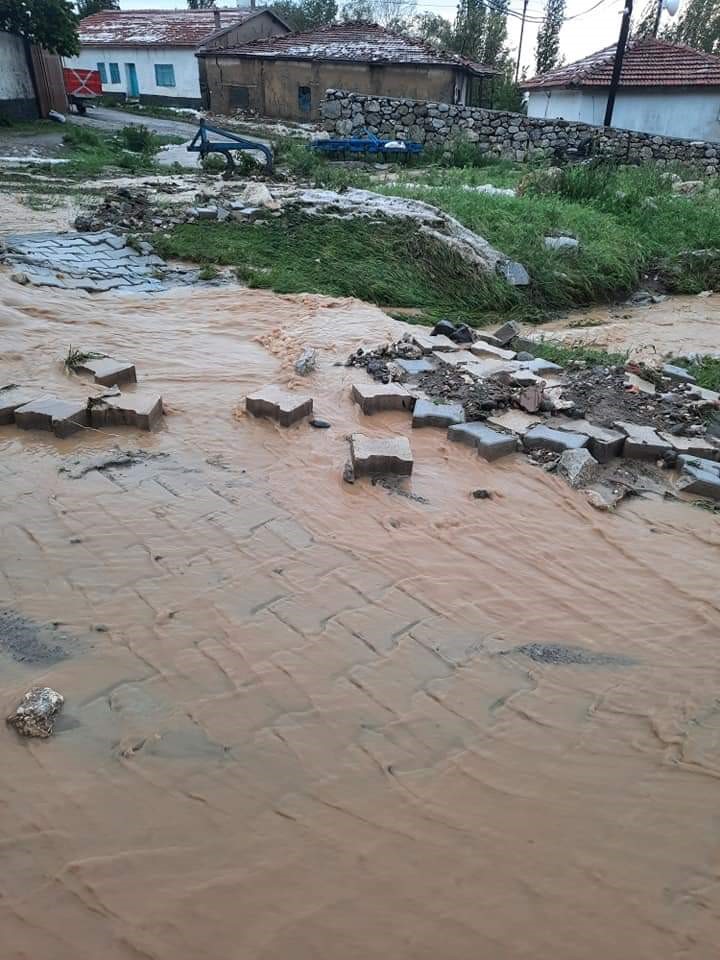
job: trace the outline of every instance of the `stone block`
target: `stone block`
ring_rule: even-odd
[[[626,435],[626,439],[622,449],[624,458],[654,460],[660,457],[671,448],[670,444],[665,440],[651,427],[638,425],[622,421],[617,421],[612,425]]]
[[[527,286],[530,282],[530,278],[526,269],[523,265],[515,261],[509,260],[498,264],[497,272],[506,279],[509,284],[513,286]]]
[[[412,423],[413,428],[430,427],[436,427],[445,428],[465,422],[465,414],[461,404],[441,404],[419,398],[416,402],[414,409]]]
[[[95,428],[128,425],[144,430],[152,430],[158,425],[163,414],[162,398],[158,395],[152,394],[135,393],[111,398],[104,398],[99,402],[93,403],[90,408],[90,425]]]
[[[686,465],[676,487],[679,491],[713,499],[720,500],[720,474],[688,465]]]
[[[654,395],[656,392],[656,388],[654,384],[635,374],[626,371],[625,376],[625,386],[637,391],[650,395]]]
[[[15,409],[15,424],[22,429],[37,429],[51,431],[58,437],[62,438],[67,437],[88,424],[87,407],[87,401],[69,401],[55,397],[45,395],[37,398]]]
[[[379,412],[390,410],[412,410],[415,399],[405,388],[398,384],[360,383],[362,384],[353,384],[351,391],[352,398],[361,408],[364,414],[369,415]]]
[[[392,475],[397,476],[410,476],[413,468],[413,457],[409,442],[406,437],[370,437],[356,432],[350,438],[352,467],[355,477]]]
[[[550,419],[547,425],[552,428],[582,434],[589,438],[588,449],[595,459],[602,464],[609,462],[612,458],[621,456],[625,440],[625,435],[617,431],[607,429],[585,420],[574,420],[559,418]]]
[[[563,367],[551,361],[539,357],[529,361],[521,361],[521,369],[529,371],[539,376],[558,374],[563,372]]]
[[[694,384],[696,382],[696,378],[690,374],[687,370],[682,367],[674,365],[666,362],[661,369],[663,375],[675,381]]]
[[[275,420],[282,426],[289,426],[298,421],[311,415],[313,410],[313,401],[310,397],[289,391],[275,385],[269,385],[246,397],[246,410],[255,416],[264,417]]]
[[[596,479],[599,467],[598,462],[586,448],[566,450],[562,453],[558,462],[558,473],[565,478],[572,487],[579,487],[587,485]]]
[[[93,374],[96,383],[107,386],[118,385],[122,383],[137,382],[136,369],[134,364],[107,357],[96,359],[89,359],[80,365],[76,369]]]
[[[516,355],[514,351],[495,346],[484,340],[476,340],[469,348],[471,353],[480,357],[490,357],[507,361],[515,359]]]
[[[484,459],[491,461],[512,453],[517,450],[517,439],[512,435],[501,433],[480,422],[473,422],[449,426],[447,435],[449,440],[475,447]]]
[[[25,388],[15,385],[9,385],[0,389],[0,425],[11,424],[14,420],[15,410],[19,407],[30,403],[37,395]]]
[[[509,410],[499,414],[493,414],[488,418],[487,423],[493,427],[498,427],[505,430],[509,430],[522,437],[525,433],[533,427],[538,424],[538,417],[519,410]]]
[[[437,368],[435,363],[431,360],[425,359],[403,359],[399,358],[394,361],[406,374],[409,379],[415,378],[425,373],[432,372]]]
[[[523,445],[526,450],[543,449],[561,453],[567,450],[579,449],[587,446],[589,438],[583,434],[550,428],[542,425],[538,425],[527,432],[523,438]]]
[[[720,460],[720,445],[714,444],[711,440],[700,437],[688,437],[674,436],[670,434],[659,433],[663,440],[667,440],[671,447],[680,454],[688,455],[696,458],[704,458],[710,461]]]
[[[454,352],[438,353],[434,355],[438,361],[454,367],[460,367],[477,362],[477,357],[468,350],[461,349]]]
[[[509,321],[495,331],[494,337],[500,346],[504,347],[511,342],[514,338],[520,334],[521,329],[518,323],[514,321]]]
[[[678,455],[678,465],[682,472],[690,468],[707,472],[720,476],[720,463],[714,460],[685,454]]]
[[[422,349],[423,353],[429,354],[435,351],[442,352],[455,351],[459,349],[458,345],[448,337],[444,335],[435,335],[417,332],[412,334],[412,342]]]

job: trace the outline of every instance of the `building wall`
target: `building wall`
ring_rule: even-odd
[[[409,96],[434,99],[451,104],[456,96],[464,96],[464,77],[452,68],[329,62],[303,60],[246,58],[220,54],[207,54],[202,57],[207,86],[207,105],[213,112],[229,114],[242,110],[254,111],[264,116],[295,120],[312,120],[320,118],[320,105],[328,87],[340,87],[377,96]],[[309,111],[301,109],[301,87],[310,91]]]
[[[5,32],[0,32],[0,111],[0,115],[14,120],[25,120],[38,119],[38,110],[34,87],[28,66],[24,42],[18,37]]]
[[[204,45],[216,49],[223,49],[235,46],[258,39],[287,34],[291,31],[268,12],[264,12],[241,24],[236,26]]]
[[[617,95],[613,115],[613,124],[621,128],[658,135],[701,140],[720,140],[720,88],[700,90],[678,88],[661,90],[620,90]],[[602,126],[607,102],[607,91],[592,91],[548,90],[530,92],[527,115],[534,117],[559,118]]]
[[[563,119],[530,117],[520,114],[436,102],[362,95],[345,90],[329,89],[322,105],[323,126],[332,134],[347,136],[365,129],[385,138],[403,138],[437,146],[455,139],[463,139],[477,144],[480,150],[502,157],[520,161],[549,158],[581,145],[587,147],[595,154],[613,157],[621,161],[654,161],[662,164],[677,160],[691,163],[703,168],[708,175],[715,175],[720,168],[720,142],[674,138],[617,128],[605,128]]]
[[[102,86],[105,93],[128,95],[126,64],[135,63],[141,101],[173,104],[180,106],[199,106],[201,102],[197,61],[194,50],[187,48],[109,48],[84,46],[78,57],[65,59],[66,66],[97,70],[97,63],[105,63],[106,79]],[[176,87],[157,86],[155,78],[155,64],[173,64]],[[110,81],[110,63],[118,64],[120,72],[120,82],[115,84]]]

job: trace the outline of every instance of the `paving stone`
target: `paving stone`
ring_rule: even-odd
[[[700,386],[694,383],[687,392],[688,396],[711,403],[720,404],[720,393]]]
[[[466,366],[471,363],[477,362],[477,357],[468,350],[458,350],[454,352],[436,353],[433,355],[438,361],[453,367],[461,367]]]
[[[77,401],[69,401],[51,396],[45,395],[39,397],[20,407],[15,409],[15,424],[22,429],[37,429],[51,431],[60,438],[66,437],[87,425],[87,400]]]
[[[696,468],[690,465],[686,465],[677,484],[677,489],[683,492],[695,494],[699,496],[720,500],[720,477],[718,473]]]
[[[503,325],[494,333],[494,337],[500,346],[504,347],[511,342],[514,338],[520,334],[521,329],[518,323],[514,321],[509,321]]]
[[[308,396],[291,392],[274,385],[269,385],[246,397],[246,408],[248,412],[256,416],[268,417],[277,421],[283,426],[288,426],[312,414],[313,408],[313,400]]]
[[[459,349],[458,344],[443,335],[434,335],[417,332],[412,334],[412,342],[427,354],[437,351],[442,352],[455,351]]]
[[[360,383],[362,384],[353,384],[351,391],[352,398],[361,408],[364,414],[369,415],[386,410],[410,410],[414,407],[415,398],[405,388],[398,384]]]
[[[503,346],[498,339],[494,336],[490,334],[484,332],[480,332],[476,331],[476,343],[478,339],[495,347],[501,347]]]
[[[466,370],[481,379],[493,376],[504,375],[510,375],[518,369],[520,365],[517,361],[506,361],[494,359],[480,359],[475,357],[472,362],[464,365]]]
[[[654,384],[635,374],[626,371],[625,376],[625,386],[634,388],[643,393],[650,395],[654,395],[656,392],[656,388]]]
[[[161,420],[163,413],[162,397],[154,394],[133,393],[110,398],[104,398],[101,402],[92,404],[90,408],[90,424],[95,428],[124,425],[132,426],[144,430],[152,430]]]
[[[465,414],[461,404],[437,404],[428,400],[418,399],[414,407],[412,423],[413,428],[430,427],[437,427],[446,428],[453,425],[465,422]]]
[[[655,460],[671,448],[670,444],[665,440],[651,427],[638,425],[622,421],[617,421],[612,425],[625,434],[626,438],[623,448],[623,457],[631,459],[646,459]]]
[[[382,476],[386,475],[403,476],[410,476],[413,468],[413,457],[409,442],[406,437],[369,437],[359,433],[351,434],[351,460],[355,476]]]
[[[490,416],[486,422],[491,426],[503,428],[512,432],[522,437],[525,433],[539,422],[538,417],[518,410],[509,410],[501,414]]]
[[[530,361],[520,361],[520,368],[529,371],[541,376],[547,374],[557,374],[563,372],[563,367],[551,361],[540,358],[536,358]]]
[[[512,435],[501,433],[480,422],[470,422],[449,427],[447,435],[449,440],[475,447],[484,459],[491,461],[512,453],[517,450],[517,439]]]
[[[599,463],[605,464],[615,457],[621,456],[626,436],[618,431],[610,430],[594,424],[586,420],[575,420],[559,418],[553,418],[546,423],[550,428],[583,434],[589,438],[588,449]]]
[[[108,386],[137,381],[135,365],[126,361],[117,360],[107,357],[95,359],[90,359],[81,364],[77,369],[93,374],[96,383]]]
[[[481,340],[477,340],[468,347],[471,353],[481,357],[488,356],[503,360],[515,360],[516,354],[514,351],[501,348],[493,345],[488,342]]]
[[[705,458],[710,461],[720,460],[720,447],[712,443],[711,440],[700,437],[682,437],[664,433],[660,433],[660,436],[670,444],[672,448],[680,454],[687,454],[694,457]],[[0,392],[0,400],[2,395]]]
[[[720,476],[720,463],[714,460],[685,454],[678,455],[678,465],[682,472],[687,468],[698,469],[715,474]]]
[[[694,384],[696,382],[696,378],[689,373],[685,368],[667,363],[662,366],[661,371],[664,376],[676,381]]]
[[[9,385],[0,389],[0,425],[13,423],[14,419],[14,414],[16,409],[31,402],[38,395],[26,388],[15,385]]]
[[[394,361],[400,368],[404,370],[409,378],[414,378],[428,372],[434,371],[437,367],[433,361],[424,358],[415,360],[405,359],[397,359]]]
[[[543,385],[544,381],[536,374],[529,370],[520,369],[512,372],[509,375],[510,382],[515,385],[525,387],[535,385]]]
[[[595,480],[597,476],[599,468],[598,462],[586,448],[564,450],[558,461],[558,471],[568,482],[573,488],[584,486]]]
[[[538,425],[527,432],[523,438],[523,445],[526,450],[543,449],[561,453],[566,450],[578,449],[587,446],[589,438],[583,434],[554,429],[542,425]]]

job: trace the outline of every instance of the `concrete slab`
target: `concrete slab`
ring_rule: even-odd
[[[533,361],[520,361],[520,369],[526,370],[541,376],[548,374],[558,374],[563,372],[563,367],[551,361],[536,357]]]
[[[660,432],[660,436],[670,444],[672,448],[680,454],[686,454],[695,457],[705,458],[709,461],[713,461],[720,460],[720,446],[715,445],[708,439],[700,437],[682,437]],[[0,392],[0,401],[3,395]]]
[[[663,439],[652,427],[639,425],[622,421],[617,421],[612,425],[627,436],[623,448],[623,454],[624,458],[655,460],[671,448],[669,442]]]
[[[520,368],[520,363],[517,361],[506,361],[495,359],[480,359],[473,356],[473,362],[465,364],[465,369],[478,378],[482,379],[500,374],[511,374]]]
[[[431,372],[437,369],[437,364],[431,360],[423,358],[415,360],[398,358],[394,361],[400,368],[404,370],[410,379],[415,378],[425,373]]]
[[[465,422],[465,414],[461,404],[441,404],[419,398],[414,406],[412,424],[413,428],[430,427],[446,428],[453,425]]]
[[[511,360],[515,359],[516,355],[515,351],[510,350],[499,347],[482,340],[478,340],[471,344],[469,348],[470,352],[480,357],[491,357],[503,360]]]
[[[96,383],[103,385],[110,386],[131,382],[137,382],[136,370],[134,364],[126,361],[122,361],[107,357],[97,359],[89,359],[76,369],[93,374]]]
[[[246,410],[255,416],[273,419],[283,426],[288,426],[312,414],[313,406],[313,400],[308,396],[291,392],[275,385],[269,385],[246,397]]]
[[[603,464],[608,462],[615,457],[621,456],[626,436],[621,432],[607,429],[583,419],[576,420],[557,417],[547,421],[547,426],[555,429],[582,434],[589,438],[588,449],[593,456],[598,462]]]
[[[588,446],[589,437],[579,433],[574,433],[562,430],[556,430],[545,426],[539,425],[528,431],[523,438],[523,445],[526,450],[543,449],[561,453],[567,450],[579,449]]]
[[[720,500],[720,477],[717,473],[695,468],[687,465],[677,484],[677,489],[682,492],[695,494],[699,496]]]
[[[518,446],[517,440],[513,435],[501,433],[481,422],[472,422],[452,426],[448,428],[447,439],[475,447],[484,459],[491,461],[512,453],[516,451]]]
[[[410,476],[413,468],[413,457],[409,442],[406,437],[369,437],[359,433],[351,434],[351,459],[355,476]]]
[[[455,351],[461,348],[447,336],[441,335],[434,335],[427,333],[416,332],[412,334],[412,342],[423,350],[424,353],[428,354],[434,351],[444,352]]]
[[[22,406],[16,408],[14,417],[16,425],[22,429],[36,429],[50,431],[60,438],[67,437],[88,424],[87,407],[87,400],[69,401],[52,396],[46,395],[37,398]]]
[[[635,374],[626,371],[625,376],[625,386],[649,395],[654,395],[656,392],[656,388],[654,384]]]
[[[521,437],[534,426],[541,422],[541,418],[518,410],[509,410],[501,414],[490,416],[486,422],[493,427],[497,427],[509,430]]]
[[[512,341],[517,336],[521,333],[520,325],[514,321],[509,321],[503,325],[494,333],[494,337],[500,346],[504,347]]]
[[[460,349],[454,352],[436,353],[434,355],[438,361],[454,367],[466,366],[477,361],[477,357],[473,353],[468,350]]]
[[[14,422],[14,415],[16,409],[31,402],[38,395],[24,387],[13,385],[9,385],[4,387],[0,388],[0,425],[9,424]]]
[[[163,413],[163,406],[161,396],[154,394],[133,393],[104,399],[99,403],[93,404],[90,409],[90,425],[96,428],[111,426],[128,425],[144,430],[152,430],[160,423]]]
[[[685,368],[668,363],[664,363],[661,369],[663,375],[675,381],[693,384],[696,384],[696,378],[688,372]]]
[[[716,475],[720,477],[720,463],[713,460],[691,455],[683,454],[678,457],[678,465],[681,471],[688,469],[699,469]]]
[[[390,410],[412,410],[416,399],[405,388],[398,384],[361,383],[352,385],[351,392],[352,399],[361,407],[364,414],[371,415],[378,412]]]

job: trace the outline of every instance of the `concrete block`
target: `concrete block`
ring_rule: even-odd
[[[413,457],[409,442],[404,436],[379,438],[356,433],[351,435],[351,460],[355,476],[381,476],[385,475],[410,476],[413,468]]]
[[[11,424],[14,420],[15,409],[29,403],[35,398],[36,394],[25,388],[15,385],[9,385],[0,389],[0,425]]]
[[[654,384],[635,374],[626,371],[625,376],[625,386],[649,395],[654,395],[656,392],[656,388]]]
[[[93,374],[96,383],[107,386],[118,385],[122,383],[137,382],[136,371],[134,364],[107,357],[96,359],[89,359],[76,369]]]
[[[561,455],[558,464],[558,471],[568,482],[574,488],[587,485],[596,479],[599,467],[598,462],[586,448],[564,450]]]
[[[495,339],[501,347],[504,347],[511,342],[514,338],[520,334],[521,330],[520,325],[514,321],[509,321],[496,330],[494,334]]]
[[[684,469],[676,488],[682,492],[695,494],[699,496],[720,500],[720,474],[688,465]]]
[[[398,358],[394,362],[406,373],[409,379],[415,378],[425,373],[431,372],[437,369],[437,365],[432,360],[426,359],[419,359],[415,360]]]
[[[510,375],[519,369],[520,365],[518,361],[511,360],[507,361],[489,358],[481,359],[473,356],[473,362],[465,364],[464,367],[468,372],[481,379],[499,375]]]
[[[627,436],[623,448],[623,454],[624,458],[654,460],[660,457],[671,448],[669,443],[665,440],[651,427],[638,425],[622,421],[617,421],[612,425]]]
[[[453,352],[438,353],[434,354],[437,360],[448,365],[455,367],[466,366],[477,361],[477,357],[473,353],[468,350],[458,350]]]
[[[87,400],[77,401],[69,401],[46,395],[35,399],[15,409],[15,424],[22,429],[37,429],[50,431],[60,438],[67,437],[88,424]]]
[[[473,422],[449,426],[447,435],[449,440],[475,447],[484,459],[491,461],[512,453],[517,450],[517,439],[512,435],[501,433],[480,422]]]
[[[90,425],[96,428],[125,425],[132,426],[144,430],[151,430],[158,425],[163,414],[162,398],[158,395],[134,393],[110,398],[105,398],[100,402],[92,404],[90,408]]]
[[[615,457],[621,456],[625,440],[625,435],[617,431],[607,429],[594,424],[586,420],[571,420],[558,417],[548,421],[547,426],[556,429],[582,434],[589,438],[588,449],[595,459],[601,464],[605,464]]]
[[[538,425],[527,432],[523,438],[523,445],[526,450],[543,449],[561,453],[567,450],[579,449],[587,446],[589,438],[579,433],[553,429],[542,425]]]
[[[670,444],[672,448],[680,454],[684,454],[694,457],[704,458],[709,461],[720,460],[720,446],[711,442],[711,440],[700,437],[682,437],[660,432],[660,436]]]
[[[265,417],[275,420],[282,426],[288,426],[312,414],[313,406],[313,401],[310,397],[289,391],[274,385],[269,385],[246,397],[246,408],[249,413],[259,417]]]
[[[696,384],[696,378],[689,373],[686,369],[672,364],[667,363],[662,366],[661,371],[663,375],[675,381],[693,384]]]
[[[522,436],[530,429],[538,423],[538,417],[518,410],[509,410],[501,414],[494,414],[490,416],[486,422],[491,426],[509,430],[518,435]]]
[[[417,332],[412,334],[412,342],[420,348],[424,353],[428,354],[434,351],[444,352],[455,351],[459,349],[458,345],[448,337],[444,335],[435,335]]]
[[[490,357],[502,360],[514,360],[516,356],[515,351],[510,350],[495,346],[487,342],[480,339],[471,344],[469,348],[470,352],[479,357]]]
[[[720,463],[710,459],[684,454],[678,455],[678,466],[682,472],[690,468],[697,470],[702,470],[716,475],[720,477]]]
[[[530,361],[521,361],[520,369],[529,371],[539,376],[551,374],[558,374],[563,372],[563,367],[551,361],[540,358],[536,358]]]
[[[437,427],[446,428],[453,425],[465,422],[465,414],[461,404],[437,404],[428,400],[418,399],[414,407],[412,423],[413,428],[430,427]]]
[[[371,415],[378,412],[390,410],[412,410],[416,399],[401,385],[393,383],[388,384],[368,383],[353,384],[351,391],[352,398],[361,408],[364,414]]]

